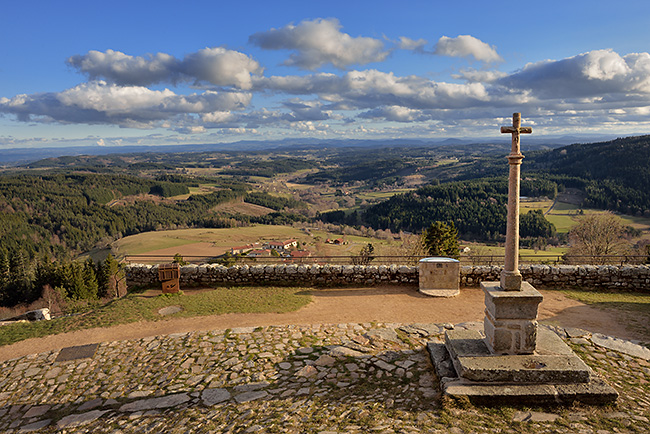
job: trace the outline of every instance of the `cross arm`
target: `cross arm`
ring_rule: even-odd
[[[531,134],[532,132],[532,127],[521,127],[517,128],[511,127],[501,127],[501,133],[509,133],[513,134],[514,133],[527,134]]]

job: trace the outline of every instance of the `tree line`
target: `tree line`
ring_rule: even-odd
[[[126,285],[124,273],[118,262],[110,254],[105,260],[96,263],[91,259],[81,262],[55,262],[43,256],[36,261],[30,261],[21,250],[11,252],[0,248],[0,306],[11,306],[21,303],[30,303],[43,295],[44,289],[55,292],[51,295],[58,299],[75,301],[84,300],[96,300],[100,298],[114,298],[126,294]]]
[[[325,222],[344,224],[354,223],[366,225],[376,229],[389,229],[394,232],[404,231],[421,233],[434,221],[451,222],[465,240],[495,240],[505,235],[507,208],[507,178],[489,178],[477,180],[443,183],[423,187],[411,192],[396,195],[385,201],[370,207],[361,212],[346,213],[342,211],[335,211],[321,214],[318,218]],[[555,231],[553,225],[545,219],[542,213],[533,212],[521,216],[521,226],[520,233],[522,237],[550,237]],[[547,179],[522,179],[521,188],[521,195],[554,198],[557,193],[558,185]]]

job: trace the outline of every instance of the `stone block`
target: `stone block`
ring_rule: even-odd
[[[481,356],[487,356],[491,354],[481,334],[477,330],[457,329],[445,331],[445,343],[452,357]]]
[[[544,297],[527,282],[522,282],[521,291],[506,291],[501,288],[499,282],[482,282],[481,287],[484,291],[486,308],[494,318],[501,319],[536,319],[539,305]]]
[[[517,272],[507,273],[503,272],[500,277],[500,286],[503,290],[508,291],[520,291],[522,284],[523,279],[521,274]]]
[[[433,258],[425,258],[419,261],[418,267],[419,281],[419,291],[424,294],[432,296],[443,297],[457,296],[460,292],[460,262],[451,258],[431,257]]]
[[[472,381],[501,382],[532,383],[551,383],[555,384],[570,383],[587,383],[590,378],[590,369],[577,356],[557,355],[542,356],[538,355],[510,355],[506,356],[472,357],[459,357],[456,365],[459,376]]]
[[[443,392],[447,395],[458,398],[467,397],[473,404],[486,405],[545,405],[569,404],[576,401],[592,405],[600,405],[614,403],[618,396],[616,391],[600,379],[587,383],[559,385],[547,384],[491,384],[469,383],[463,380],[459,380],[448,382],[443,386]]]
[[[488,347],[493,354],[532,354],[536,348],[537,321],[523,320],[496,320],[486,311],[486,315],[484,321],[484,330],[486,337],[486,343]]]

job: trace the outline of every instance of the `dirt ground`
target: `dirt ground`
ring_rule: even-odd
[[[387,286],[374,288],[321,289],[312,291],[313,301],[296,312],[255,314],[230,314],[189,318],[175,318],[152,322],[143,322],[120,325],[112,327],[83,330],[41,338],[33,338],[0,348],[0,361],[35,353],[57,350],[65,347],[100,342],[135,339],[164,334],[254,326],[324,324],[378,322],[391,323],[459,323],[470,321],[482,321],[484,316],[484,295],[480,288],[464,288],[459,296],[450,298],[434,298],[420,294],[416,288]],[[650,341],[650,336],[644,336],[626,327],[625,314],[616,310],[607,310],[591,307],[553,291],[539,291],[545,296],[539,311],[538,320],[543,323],[568,327],[574,327],[627,339]],[[190,297],[193,290],[183,291]]]

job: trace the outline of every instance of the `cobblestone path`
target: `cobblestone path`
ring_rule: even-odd
[[[426,342],[442,340],[444,329],[454,326],[437,324],[366,324],[262,327],[178,334],[127,341],[100,343],[91,357],[56,362],[59,351],[27,356],[0,363],[0,432],[184,433],[235,432],[355,433],[482,432],[589,433],[650,432],[650,364],[642,347],[573,330],[567,336],[578,353],[622,395],[615,407],[568,407],[545,409],[511,408],[484,408],[441,400],[436,377],[425,349]],[[478,327],[470,322],[455,327]]]

